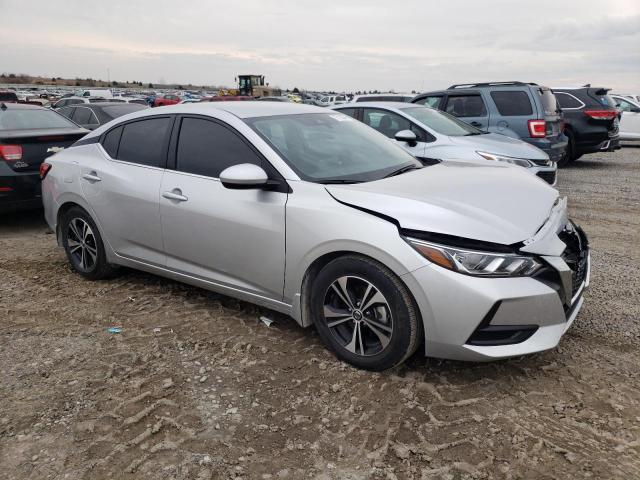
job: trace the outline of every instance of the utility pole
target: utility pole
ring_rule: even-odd
[[[107,70],[108,84],[109,86],[111,82],[110,81],[110,70],[108,67]]]

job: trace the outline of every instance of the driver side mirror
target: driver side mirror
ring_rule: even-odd
[[[260,167],[253,164],[246,163],[232,166],[227,168],[221,172],[219,178],[224,187],[231,189],[257,189],[264,188],[268,183],[268,177],[266,172]]]
[[[400,142],[405,142],[412,146],[414,146],[417,142],[417,136],[413,131],[409,130],[402,130],[398,132],[394,135],[394,139]]]

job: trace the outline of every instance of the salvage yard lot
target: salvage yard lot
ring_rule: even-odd
[[[124,270],[113,280],[91,283],[73,273],[38,212],[0,217],[0,461],[5,479],[141,479],[312,478],[325,479],[640,478],[640,232],[640,149],[631,148],[611,154],[588,156],[559,173],[559,191],[568,196],[571,215],[586,230],[592,245],[592,286],[578,320],[555,351],[488,364],[439,361],[417,355],[400,368],[378,374],[355,370],[327,353],[313,329],[303,330],[288,318],[233,299],[143,273]],[[258,320],[261,314],[276,320],[270,328]],[[122,326],[122,333],[107,333],[109,326]]]

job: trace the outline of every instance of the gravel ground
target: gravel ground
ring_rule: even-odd
[[[356,371],[327,354],[314,330],[303,330],[283,316],[215,294],[142,273],[125,270],[114,280],[90,283],[73,274],[38,213],[0,218],[0,461],[3,478],[12,479],[302,479],[581,479],[640,478],[640,368],[639,341],[640,197],[640,149],[626,149],[613,154],[590,156],[560,173],[559,189],[569,196],[572,215],[587,231],[593,248],[592,286],[580,315],[557,349],[537,355],[487,364],[440,361],[416,356],[400,368],[379,374]],[[257,320],[265,313],[276,321],[270,328]],[[105,331],[115,325],[124,327],[119,335]]]

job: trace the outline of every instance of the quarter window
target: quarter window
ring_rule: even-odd
[[[227,127],[212,121],[195,118],[183,118],[181,127],[177,150],[177,167],[179,171],[217,178],[224,169],[231,166],[244,163],[250,163],[261,166],[261,160],[255,152],[242,140],[240,136]]]
[[[414,103],[418,104],[425,105],[432,108],[436,108],[437,109],[440,103],[442,97],[440,96],[429,96],[421,98]]]
[[[483,100],[480,95],[457,95],[453,96],[449,96],[445,108],[446,112],[457,117],[483,117],[487,116],[487,111]]]
[[[527,93],[523,91],[492,91],[490,94],[499,112],[503,116],[528,116],[533,114],[533,111],[530,99]]]
[[[556,99],[560,105],[561,109],[574,109],[581,108],[583,104],[576,98],[572,95],[566,93],[560,92],[555,92]]]
[[[122,134],[117,155],[117,159],[125,161],[153,167],[163,166],[166,155],[166,149],[165,142],[171,121],[169,117],[163,118],[154,118],[125,124]]]
[[[102,145],[106,152],[113,158],[117,158],[118,147],[123,128],[124,127],[120,126],[109,131],[104,137],[102,141]]]

